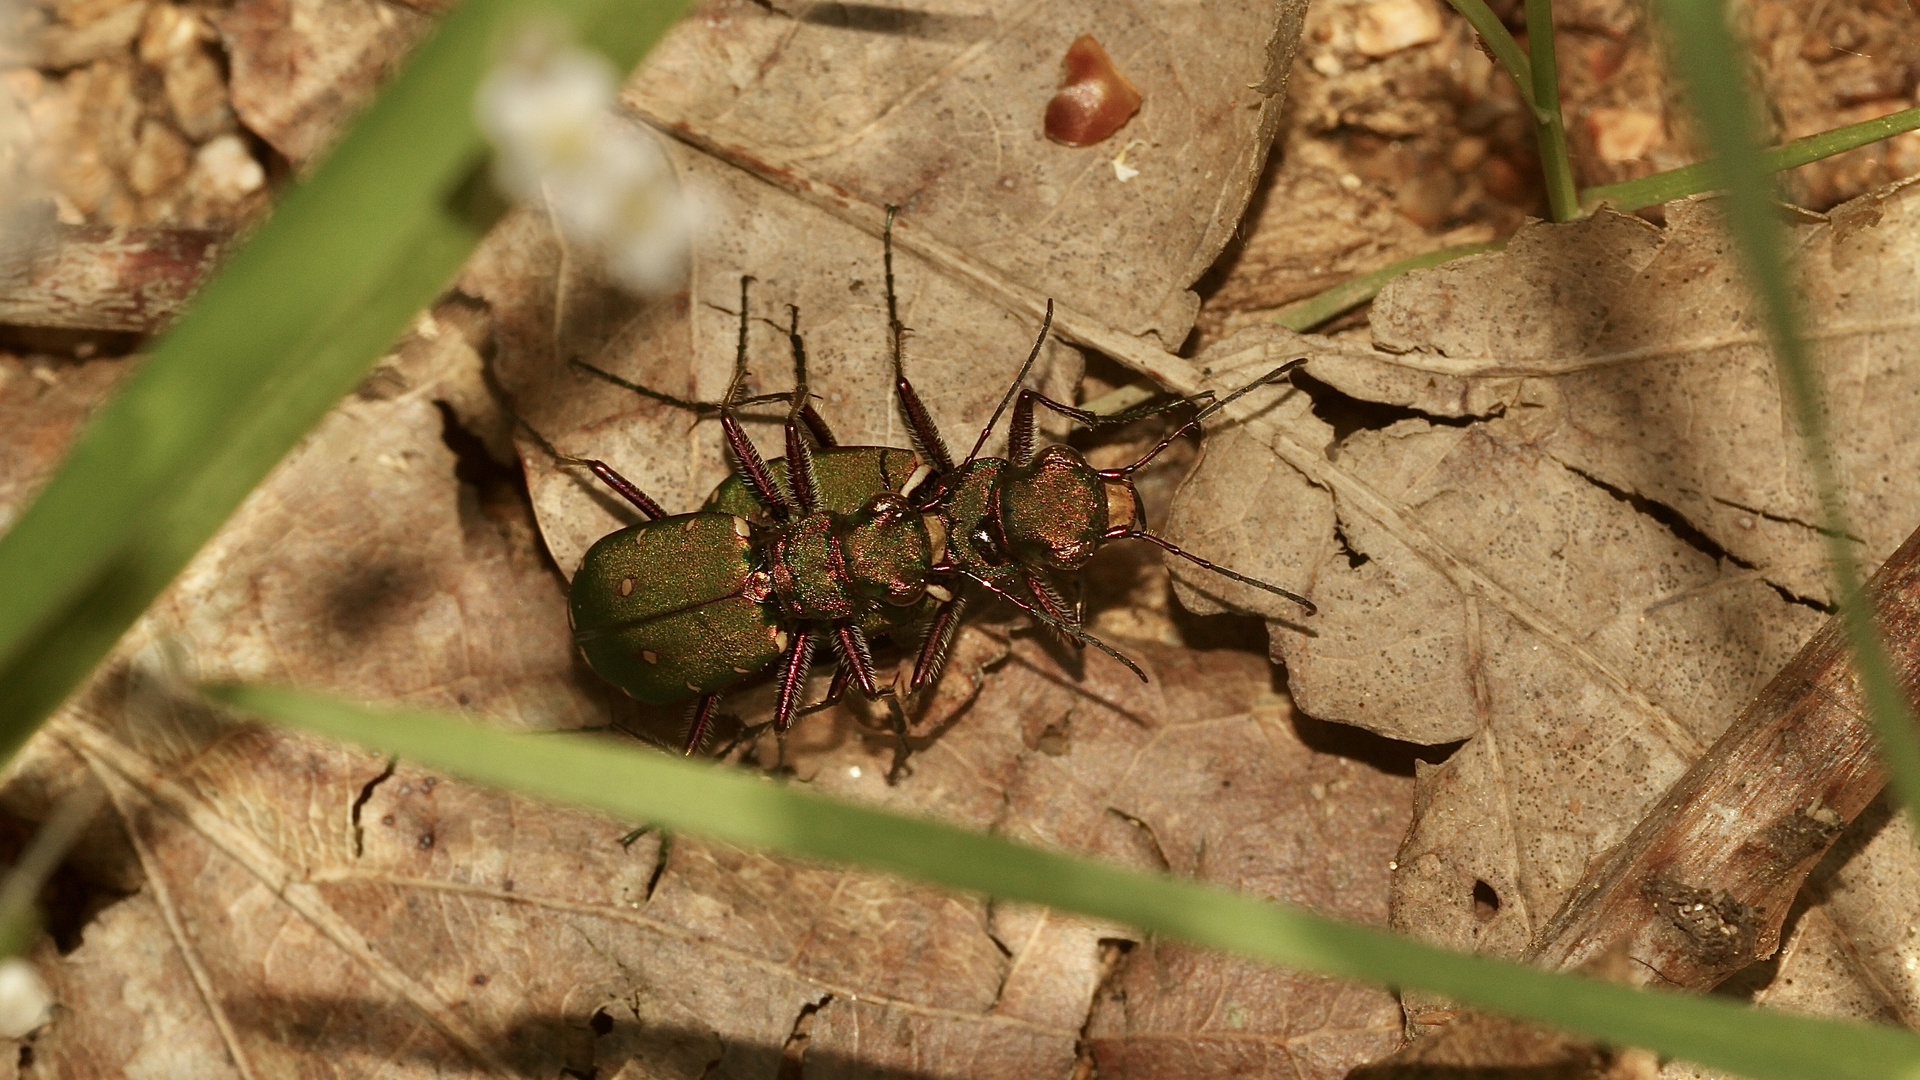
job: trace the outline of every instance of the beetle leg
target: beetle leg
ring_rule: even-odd
[[[963,463],[968,465],[977,457],[991,432],[1018,390],[1023,400],[1029,392],[1021,390],[1021,385],[1033,367],[1049,333],[1054,311],[1053,301],[1049,297],[1040,331],[1029,356],[1021,367]],[[1030,447],[1032,425],[1029,406],[1028,439]],[[1013,464],[1024,464],[1019,460],[1015,460]]]
[[[509,417],[524,429],[547,456],[558,464],[585,467],[610,488],[638,509],[651,521],[667,516],[658,503],[606,463],[598,459],[576,457],[560,453],[546,437],[515,410],[497,381],[489,362],[482,370],[483,378]]]
[[[843,663],[837,665],[825,697],[817,702],[799,710],[799,715],[805,715],[832,707],[840,702],[851,679],[851,671],[848,665]]]
[[[818,482],[812,448],[805,436],[802,411],[805,389],[804,384],[795,390],[793,406],[785,426],[786,455],[788,466],[788,484],[800,515],[812,515],[820,510]]]
[[[1068,604],[1051,582],[1039,574],[1023,567],[1023,572],[1028,586],[1039,606],[1060,625],[1076,631],[1080,628],[1080,621]],[[1069,635],[1069,641],[1079,647],[1083,644]]]
[[[683,748],[683,755],[691,756],[703,748],[711,734],[711,724],[716,706],[720,697],[717,693],[700,696],[689,711],[688,729]]]
[[[834,632],[843,663],[850,669],[853,680],[867,699],[875,698],[881,694],[874,675],[871,649],[865,634],[857,624],[849,623],[835,628]]]
[[[587,468],[608,487],[634,506],[651,521],[667,516],[662,507],[642,490],[603,461],[596,459],[578,458],[562,455],[553,455],[557,463],[579,465]]]
[[[781,667],[776,711],[773,722],[776,732],[783,734],[791,727],[801,698],[805,680],[819,635],[815,629],[807,628],[797,630]]]
[[[830,428],[812,404],[811,397],[806,392],[809,382],[803,341],[798,332],[797,306],[789,305],[790,325],[787,332],[794,363],[794,377],[796,392],[802,397],[798,407],[798,415],[814,438],[817,445],[824,448],[837,446],[837,441]]]
[[[1015,403],[1009,434],[1008,459],[1013,465],[1024,465],[1030,460],[1036,433],[1034,405],[1039,404],[1088,428],[1119,425],[1162,413],[1190,403],[1197,404],[1213,396],[1210,391],[1189,397],[1176,397],[1150,402],[1111,414],[1095,413],[1059,402],[1030,389],[1022,389]]]
[[[1194,417],[1162,438],[1159,443],[1132,464],[1119,469],[1098,471],[1101,476],[1111,479],[1123,478],[1147,464],[1185,433],[1199,430],[1203,421],[1244,395],[1262,386],[1278,381],[1290,371],[1306,362],[1306,358],[1302,357],[1288,362],[1232,392],[1225,397],[1211,403],[1197,411]]]
[[[1064,632],[1079,641],[1092,646],[1120,662],[1134,672],[1143,682],[1148,680],[1146,674],[1136,663],[1095,636],[1078,627],[1057,621],[1040,608],[1024,600],[1009,590],[995,584],[986,577],[965,571],[961,571],[966,577],[1011,603],[1037,620]]]
[[[1164,538],[1146,532],[1125,527],[1116,527],[1107,531],[1104,538],[1108,541],[1133,538],[1146,540],[1173,554],[1235,581],[1278,595],[1299,605],[1308,616],[1317,613],[1317,607],[1308,599],[1278,586],[1246,576],[1218,565],[1206,559],[1183,550]]]
[[[953,645],[954,635],[966,606],[966,596],[958,595],[938,607],[930,620],[927,633],[917,656],[909,686],[912,693],[938,680]]]
[[[730,406],[722,415],[722,427],[726,441],[743,481],[775,522],[786,522],[790,515],[789,503],[780,491],[761,454],[744,432]]]
[[[897,396],[906,420],[913,445],[939,475],[953,470],[953,459],[924,405],[903,372],[903,339],[907,330],[899,319],[893,267],[893,250],[892,233],[897,207],[889,205],[883,237],[883,252],[891,354]]]

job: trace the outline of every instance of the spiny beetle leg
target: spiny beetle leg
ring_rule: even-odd
[[[785,426],[786,457],[788,466],[788,484],[799,513],[804,516],[817,513],[821,508],[815,462],[812,449],[805,432],[800,409],[806,388],[803,384],[796,388],[792,411]]]
[[[953,470],[953,460],[929,413],[903,372],[903,340],[906,330],[899,318],[894,276],[892,233],[898,207],[888,205],[886,223],[883,233],[883,253],[891,355],[894,373],[896,394],[908,425],[911,442],[937,473],[943,475]]]
[[[789,305],[790,323],[787,333],[794,364],[794,376],[797,413],[821,448],[835,447],[838,443],[831,430],[812,404],[810,395],[806,392],[809,385],[804,344],[798,330],[797,306]]]
[[[683,755],[691,756],[701,750],[711,735],[712,721],[720,695],[708,694],[701,697],[693,704],[689,711],[688,728],[683,748]]]
[[[1122,663],[1132,671],[1144,682],[1149,681],[1145,673],[1136,663],[1095,636],[1080,628],[1055,620],[1039,607],[1021,598],[1011,590],[990,580],[987,576],[963,571],[966,577],[1011,603],[1037,620],[1069,635],[1075,639],[1093,647]]]
[[[864,633],[857,624],[850,623],[837,627],[834,631],[842,661],[851,671],[853,681],[869,699],[879,696],[880,690],[875,679],[870,645]]]
[[[776,732],[783,735],[792,725],[800,702],[806,677],[819,635],[819,631],[804,627],[795,632],[788,652],[781,665],[777,705],[773,721]]]
[[[940,605],[930,619],[927,632],[917,656],[909,686],[910,692],[916,692],[938,680],[952,647],[955,633],[966,606],[966,597],[961,595]]]
[[[759,451],[745,434],[730,408],[722,414],[722,427],[726,441],[743,481],[775,522],[786,522],[790,515],[789,504],[780,491]]]
[[[1019,370],[963,463],[963,467],[976,459],[990,434],[1018,390],[1025,394],[1021,387],[1037,359],[1049,333],[1054,311],[1053,300],[1048,298],[1042,324],[1038,335],[1028,357]],[[1016,464],[1024,464],[1024,459],[1016,458],[1010,452],[1009,457]],[[1029,450],[1031,439],[1031,423],[1029,419]]]
[[[1036,436],[1035,404],[1043,405],[1055,412],[1089,428],[1117,425],[1159,414],[1213,396],[1209,391],[1189,398],[1175,397],[1147,403],[1112,414],[1100,414],[1064,404],[1030,389],[1023,389],[1015,403],[1009,434],[1008,460],[1016,466],[1029,463]]]
[[[841,701],[851,680],[851,669],[843,662],[837,666],[825,696],[819,701],[800,709],[797,715],[803,716],[830,708]]]
[[[1198,410],[1194,417],[1164,437],[1142,457],[1130,465],[1114,470],[1101,470],[1100,475],[1110,478],[1123,478],[1150,462],[1181,436],[1190,431],[1198,431],[1203,421],[1248,393],[1262,386],[1278,381],[1288,373],[1306,362],[1303,356],[1288,362]]]
[[[1080,632],[1080,622],[1058,590],[1043,576],[1029,569],[1023,569],[1027,584],[1037,603],[1060,625],[1069,629],[1067,639],[1077,647],[1083,647],[1082,643],[1074,636]]]
[[[549,440],[508,405],[506,409],[511,417],[529,434],[548,457],[559,464],[586,467],[607,486],[635,507],[650,520],[657,520],[668,515],[658,503],[605,462],[598,459],[577,457],[560,453]]]

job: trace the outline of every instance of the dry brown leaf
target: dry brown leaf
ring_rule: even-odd
[[[1752,302],[1705,202],[1673,205],[1665,232],[1616,215],[1522,231],[1503,255],[1479,257],[1406,279],[1382,295],[1372,314],[1373,347],[1249,331],[1200,359],[1228,372],[1304,353],[1326,420],[1288,404],[1211,443],[1209,459],[1175,506],[1175,534],[1219,558],[1308,592],[1322,607],[1305,632],[1276,625],[1273,641],[1304,711],[1420,743],[1468,740],[1444,765],[1421,771],[1416,817],[1394,876],[1394,925],[1451,946],[1515,955],[1558,907],[1589,861],[1619,839],[1817,625],[1826,595],[1816,516]],[[1800,227],[1793,241],[1862,558],[1877,563],[1920,519],[1920,462],[1905,429],[1917,393],[1902,344],[1920,289],[1912,268],[1920,217],[1911,190],[1886,197],[1871,228]],[[1905,931],[1865,921],[1866,912],[1911,910],[1912,850],[1879,841],[1853,864],[1857,890],[1894,890],[1849,906],[1837,884],[1820,910],[1851,913],[1851,947],[1866,969],[1901,968],[1915,952]],[[1854,991],[1906,1015],[1911,979],[1877,971]],[[1819,949],[1791,946],[1777,988],[1796,964],[1820,964]]]
[[[204,1075],[470,1074],[482,1062],[515,1074],[772,1076],[783,1056],[803,1057],[807,1075],[993,1076],[1066,1074],[1083,1051],[1102,1063],[1103,1075],[1337,1075],[1398,1043],[1400,1014],[1390,995],[1177,948],[1140,945],[1087,1020],[1122,930],[1024,907],[994,905],[876,876],[803,866],[719,845],[649,834],[623,847],[620,824],[450,782],[298,736],[225,724],[136,677],[87,719],[58,721],[41,754],[78,754],[110,788],[147,886],[102,914],[70,957],[42,956],[67,1013],[35,1042],[35,1060],[52,1075],[115,1074],[149,1066]],[[1380,918],[1386,861],[1407,809],[1407,780],[1311,747],[1325,732],[1297,731],[1258,656],[1145,646],[1136,650],[1157,680],[1145,687],[1117,665],[1096,659],[1079,682],[1063,676],[1045,649],[1021,641],[960,724],[916,758],[910,780],[886,787],[887,743],[814,722],[806,762],[814,786],[1147,868],[1166,860],[1205,877],[1355,918]],[[967,649],[1001,647],[974,633]]]
[[[1189,287],[1219,253],[1251,191],[1273,130],[1300,7],[1251,8],[1227,3],[1155,23],[1128,8],[1020,7],[965,16],[910,11],[788,14],[742,1],[712,4],[674,29],[629,86],[627,104],[674,140],[668,147],[683,185],[706,205],[687,294],[641,303],[613,294],[586,254],[567,250],[530,214],[500,232],[461,287],[491,304],[501,327],[500,372],[519,409],[565,451],[606,458],[671,511],[691,509],[727,471],[711,422],[689,439],[689,418],[566,368],[576,358],[671,394],[716,401],[733,369],[741,275],[754,276],[753,312],[784,326],[789,305],[797,308],[821,410],[844,444],[904,445],[907,437],[893,402],[878,232],[886,205],[902,206],[897,270],[909,373],[956,452],[969,447],[1035,338],[1037,300],[1051,296],[1068,318],[1088,319],[1158,351],[1186,338],[1198,302]],[[1104,148],[1069,149],[1046,140],[1040,122],[1067,44],[1091,26],[1147,96],[1127,131],[1134,178],[1122,182]],[[570,572],[585,546],[623,520],[600,497],[535,453],[528,461],[543,529],[557,561]],[[772,323],[755,321],[748,350],[758,389],[769,392],[792,385],[786,339]],[[1066,401],[1080,373],[1079,354],[1055,340],[1044,349],[1032,383]]]
[[[565,370],[574,355],[680,393],[717,397],[732,357],[739,273],[759,275],[758,311],[800,306],[822,410],[847,441],[901,442],[888,394],[877,206],[906,203],[900,274],[912,374],[963,448],[1032,340],[1031,293],[1051,292],[1086,326],[1108,318],[1143,347],[1185,336],[1193,308],[1188,286],[1230,231],[1274,122],[1265,41],[1287,41],[1287,22],[1250,24],[1229,49],[1178,46],[1177,35],[1119,20],[1100,33],[1149,97],[1128,136],[1161,138],[1124,189],[1103,157],[1071,158],[1037,134],[1054,75],[1039,16],[997,23],[924,17],[938,33],[917,37],[822,25],[747,6],[712,9],[668,47],[732,57],[765,81],[704,130],[682,117],[675,162],[721,222],[699,241],[691,294],[647,304],[622,299],[529,213],[510,220],[446,301],[258,493],[140,627],[121,666],[33,745],[7,792],[21,814],[90,776],[107,785],[125,832],[88,843],[98,876],[141,886],[100,914],[72,954],[40,954],[67,1012],[35,1041],[34,1059],[48,1076],[150,1071],[214,1076],[515,1073],[614,1076],[1063,1075],[1097,1062],[1107,1075],[1337,1075],[1398,1043],[1399,1010],[1389,994],[1128,938],[1121,928],[653,833],[622,847],[623,824],[479,790],[273,730],[228,725],[183,697],[180,678],[288,681],[371,699],[471,707],[524,725],[576,727],[626,715],[572,657],[557,574],[619,517],[535,460],[539,537],[484,447],[505,457],[507,427],[481,385],[479,349],[491,345],[516,403],[571,447],[608,456],[671,504],[691,505],[721,472],[705,426]],[[800,782],[1028,840],[1218,881],[1374,923],[1383,920],[1386,864],[1408,811],[1409,771],[1379,772],[1319,726],[1298,730],[1259,656],[1129,645],[1155,679],[1147,686],[1098,656],[1080,662],[992,625],[966,632],[905,779],[885,784],[893,746],[844,712],[808,718],[788,746]],[[740,147],[780,129],[769,106],[825,82],[816,57],[847,43],[878,50],[808,121],[859,116],[872,72],[912,78],[843,148],[800,172],[785,141],[750,155]],[[989,161],[1036,188],[983,218],[978,166]],[[776,388],[787,378],[783,338],[754,324],[755,377]],[[1054,345],[1044,386],[1069,397],[1079,357]],[[951,143],[946,186],[915,157]],[[1031,111],[1017,91],[980,92],[1014,78],[1042,87]],[[978,99],[985,130],[949,112]],[[1181,97],[1198,85],[1225,87],[1217,101]],[[1029,110],[1034,147],[1009,136]],[[755,177],[778,160],[787,189]]]
[[[216,24],[232,64],[228,87],[233,109],[245,126],[297,166],[308,166],[339,134],[359,110],[371,102],[381,82],[433,24],[423,12],[384,0],[243,0],[219,14]]]

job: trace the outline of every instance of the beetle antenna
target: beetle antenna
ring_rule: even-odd
[[[1278,595],[1300,606],[1306,615],[1314,615],[1317,611],[1316,605],[1306,598],[1278,586],[1233,571],[1182,549],[1165,539],[1142,530],[1115,530],[1108,533],[1107,540],[1134,538],[1146,540],[1177,556],[1181,557],[1232,580]]]
[[[1124,478],[1147,464],[1187,432],[1198,430],[1203,421],[1251,391],[1279,380],[1292,370],[1305,363],[1307,358],[1301,357],[1288,362],[1221,398],[1199,409],[1191,419],[1165,436],[1143,456],[1130,465],[1111,470],[1100,470],[1100,475],[1109,479]]]
[[[990,434],[1013,399],[1036,361],[1049,333],[1054,312],[1053,300],[1048,298],[1040,332],[1027,359],[1016,375],[986,426],[982,430],[975,444],[960,467],[964,468],[975,460]]]

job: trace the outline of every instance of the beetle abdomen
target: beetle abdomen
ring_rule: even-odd
[[[573,580],[569,601],[576,643],[595,672],[641,701],[664,704],[716,692],[763,671],[780,657],[785,642],[776,611],[766,600],[765,574],[755,574],[745,522],[729,513],[694,513],[642,523],[604,536],[588,550]]]

